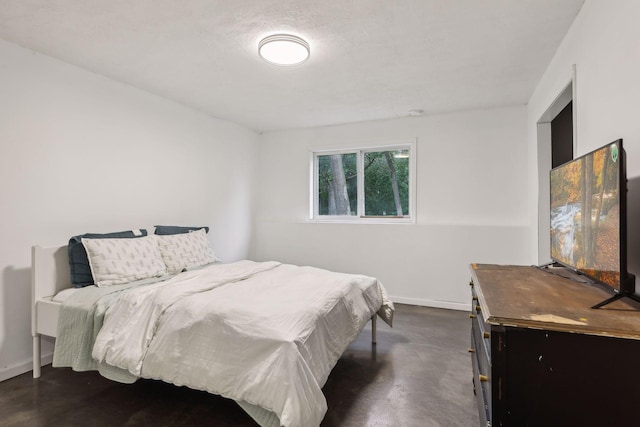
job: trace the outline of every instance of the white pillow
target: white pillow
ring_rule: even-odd
[[[156,241],[152,236],[136,238],[80,239],[87,253],[90,267],[96,285],[100,287],[127,283],[152,277],[158,277],[168,274]]]
[[[158,243],[163,260],[170,274],[176,274],[182,271],[186,268],[196,267],[220,261],[216,256],[207,238],[205,228],[187,233],[168,235],[153,235]]]

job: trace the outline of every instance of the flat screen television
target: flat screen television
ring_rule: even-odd
[[[635,295],[635,277],[627,272],[627,242],[625,153],[620,139],[555,168],[550,171],[550,183],[551,257],[553,261],[586,276],[614,293],[613,297],[593,307],[598,308],[624,296],[639,300]]]

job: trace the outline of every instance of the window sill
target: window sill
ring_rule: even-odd
[[[396,225],[403,224],[414,224],[416,223],[414,218],[398,217],[360,217],[346,218],[334,217],[332,218],[311,218],[305,221],[307,223],[323,223],[346,224],[392,224]]]

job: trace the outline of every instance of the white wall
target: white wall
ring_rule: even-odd
[[[537,194],[536,123],[544,112],[571,79],[572,65],[576,64],[576,96],[573,107],[576,111],[577,138],[577,156],[589,152],[618,138],[623,138],[627,155],[629,212],[629,270],[640,276],[640,225],[637,220],[640,216],[640,111],[638,107],[640,96],[640,3],[636,0],[597,1],[587,0],[581,10],[551,62],[528,104],[527,115],[530,179],[530,211],[533,216],[536,212]],[[534,229],[531,238],[532,245],[537,245],[538,230]]]
[[[35,244],[49,246],[65,244],[72,235],[88,232],[104,232],[147,227],[157,224],[211,225],[210,235],[219,256],[228,261],[247,257],[251,230],[251,207],[256,134],[239,126],[218,120],[155,96],[10,44],[0,41],[0,205],[0,380],[30,369],[31,348],[30,325],[30,247]]]
[[[469,300],[469,263],[526,263],[531,261],[527,185],[526,106],[512,107],[435,116],[360,123],[348,125],[268,133],[260,137],[257,196],[252,257],[260,260],[273,259],[299,264],[309,264],[339,271],[368,274],[379,278],[395,301],[442,307],[467,309]],[[309,215],[310,150],[333,147],[367,146],[405,138],[417,138],[417,223],[400,225],[344,224],[311,223],[306,220]]]

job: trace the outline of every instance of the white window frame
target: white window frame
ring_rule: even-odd
[[[387,144],[362,147],[331,149],[319,149],[310,151],[310,222],[347,223],[354,223],[369,224],[373,223],[392,224],[416,224],[416,159],[417,155],[415,139],[411,139]],[[409,211],[407,217],[382,217],[364,216],[364,154],[368,152],[396,151],[399,150],[409,150]],[[318,178],[319,164],[318,157],[335,154],[349,154],[354,152],[357,156],[357,210],[356,215],[319,215],[319,199]]]

